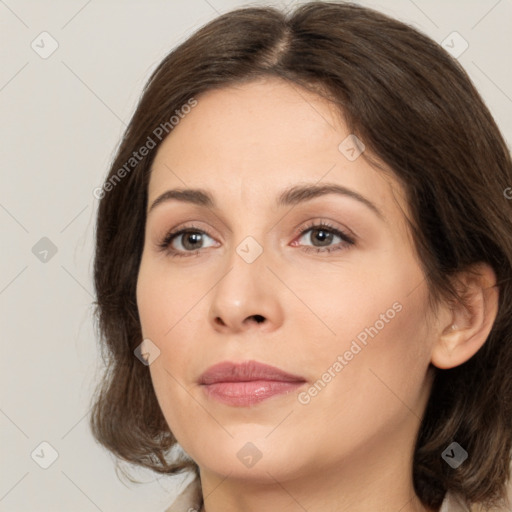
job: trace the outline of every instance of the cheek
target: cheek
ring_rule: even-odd
[[[150,339],[160,350],[160,355],[148,366],[156,397],[166,421],[175,437],[180,440],[190,434],[197,435],[194,424],[190,423],[190,414],[200,416],[201,411],[193,411],[195,404],[187,390],[190,385],[193,351],[183,334],[187,333],[188,321],[187,311],[191,308],[189,304],[194,298],[189,288],[182,288],[179,294],[174,292],[178,288],[171,275],[162,276],[155,265],[146,263],[142,260],[137,285],[137,303],[143,336]]]
[[[364,307],[357,304],[359,296],[352,294],[351,300],[339,305],[341,314],[326,319],[334,328],[337,336],[324,336],[324,344],[318,343],[312,351],[310,346],[308,351],[311,363],[314,367],[310,388],[300,398],[295,418],[299,431],[311,428],[323,433],[324,443],[334,452],[342,452],[356,447],[373,446],[368,440],[373,439],[377,444],[388,434],[416,421],[415,415],[420,416],[428,393],[425,376],[429,363],[429,342],[425,319],[426,294],[422,287],[410,294],[406,287],[382,288],[378,294],[375,286],[371,296],[367,289],[361,292],[360,299],[365,298]],[[326,458],[334,456],[327,452]]]
[[[197,315],[205,315],[204,304],[200,299],[205,293],[202,288],[191,284],[190,277],[163,269],[160,263],[142,259],[137,284],[137,304],[143,337],[148,338],[159,348],[160,354],[149,367],[158,397],[160,390],[165,389],[165,394],[175,395],[180,390],[180,384],[189,387],[196,377],[194,370],[201,358],[201,352],[197,346],[197,340],[203,339],[199,334],[199,324]]]
[[[322,296],[316,293],[308,296],[321,313],[321,319],[332,330],[331,334],[317,321],[317,329],[325,333],[308,349],[315,351],[313,380],[320,379],[320,403],[350,403],[359,408],[362,415],[384,404],[400,406],[399,396],[406,404],[409,398],[413,404],[422,392],[425,376],[430,362],[431,340],[429,336],[427,317],[428,309],[428,291],[422,272],[414,260],[396,262],[391,260],[365,267],[365,272],[343,273],[343,280],[333,274],[329,281],[330,291]],[[346,398],[339,402],[340,394]],[[323,388],[324,381],[330,381]]]
[[[174,331],[182,328],[182,324],[186,324],[190,312],[198,302],[201,296],[200,290],[191,281],[190,277],[181,273],[173,272],[170,268],[165,266],[165,262],[145,260],[143,256],[140,268],[137,284],[137,304],[143,335],[149,338],[161,343],[171,339]]]
[[[152,263],[146,263],[143,258],[140,269],[137,284],[137,303],[143,338],[148,339],[157,346],[160,352],[158,357],[152,362],[149,369],[158,395],[158,390],[163,382],[171,381],[175,370],[169,363],[182,360],[184,356],[180,351],[185,344],[172,343],[176,332],[181,328],[180,317],[184,317],[181,311],[186,300],[182,295],[171,292],[176,289],[169,280],[168,276],[157,275],[157,267]],[[182,321],[186,322],[186,317]],[[172,359],[170,356],[172,350]]]

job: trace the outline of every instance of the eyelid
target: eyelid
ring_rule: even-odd
[[[346,238],[351,240],[354,244],[358,237],[352,230],[345,226],[340,225],[339,223],[325,217],[315,217],[301,224],[296,228],[294,237],[301,236],[308,230],[315,227],[324,227],[329,230],[337,231]]]
[[[209,233],[209,229],[203,228],[191,221],[172,229],[165,231],[164,235],[160,236],[157,240],[156,244],[159,249],[165,250],[170,243],[184,232],[192,231],[196,231],[205,234],[210,238],[215,239],[215,237]]]

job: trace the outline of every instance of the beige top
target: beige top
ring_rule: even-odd
[[[200,512],[201,493],[200,482],[198,478],[196,478],[187,485],[187,486],[178,496],[174,502],[163,512]],[[463,501],[453,494],[447,493],[440,509],[439,512],[471,512],[469,508],[464,505]]]

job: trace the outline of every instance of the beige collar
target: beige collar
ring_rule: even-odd
[[[199,512],[202,500],[201,493],[200,481],[197,477],[192,480],[178,496],[172,504],[163,512]],[[456,495],[451,493],[447,493],[440,509],[439,512],[471,512],[469,508],[464,504],[463,500]]]

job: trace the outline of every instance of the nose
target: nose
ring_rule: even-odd
[[[279,328],[283,321],[282,284],[267,266],[269,259],[264,249],[257,259],[251,262],[247,261],[234,250],[226,265],[226,269],[223,275],[209,295],[211,302],[209,312],[209,320],[216,331],[226,333],[239,333],[252,330],[258,330],[258,332],[270,332]]]

